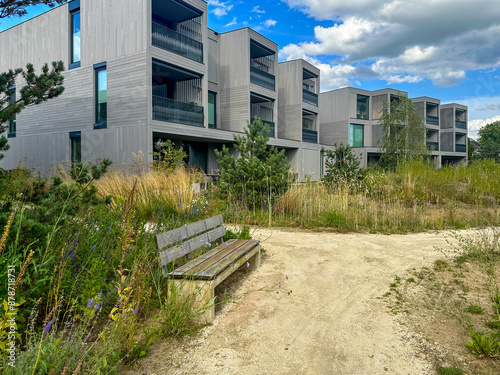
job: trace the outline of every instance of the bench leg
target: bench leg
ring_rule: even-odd
[[[213,322],[215,315],[215,308],[214,301],[210,302],[214,297],[214,281],[192,280],[168,280],[168,289],[169,299],[172,292],[172,284],[174,284],[174,290],[181,302],[186,298],[192,299],[192,311],[196,316],[192,318],[192,321],[197,324],[204,324]]]
[[[248,270],[251,271],[257,269],[261,264],[261,258],[260,245],[257,245],[258,249],[256,254],[251,258],[248,261],[249,265]]]

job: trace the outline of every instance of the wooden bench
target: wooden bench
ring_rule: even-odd
[[[241,266],[246,265],[250,269],[254,269],[260,266],[260,245],[258,240],[240,240],[232,239],[225,242],[221,239],[226,233],[223,223],[222,214],[204,220],[189,224],[179,228],[156,235],[156,244],[160,254],[160,263],[164,276],[169,277],[168,286],[169,292],[173,282],[180,296],[194,296],[193,309],[198,310],[204,307],[215,298],[213,289]],[[211,323],[215,317],[215,307],[213,302],[210,307],[205,309],[203,314],[196,318],[197,323]],[[206,247],[207,248],[220,238],[222,242],[216,247],[191,260],[190,258],[193,251]],[[175,268],[175,261],[184,257],[188,261],[180,267]],[[170,273],[166,266],[173,262]]]

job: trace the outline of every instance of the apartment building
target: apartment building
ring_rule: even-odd
[[[9,124],[8,135],[11,148],[0,163],[1,168],[14,169],[21,159],[28,168],[47,171],[53,163],[72,160],[93,161],[108,157],[117,165],[135,162],[134,155],[142,151],[146,162],[151,161],[157,145],[168,139],[186,151],[188,162],[209,174],[217,174],[218,166],[214,150],[226,145],[231,149],[235,134],[242,134],[247,123],[257,117],[270,126],[270,145],[283,149],[299,181],[320,179],[324,163],[321,148],[333,149],[335,143],[351,144],[361,156],[363,166],[379,158],[377,142],[382,132],[378,121],[383,103],[391,100],[398,92],[391,89],[374,91],[346,88],[320,94],[320,70],[302,59],[278,63],[278,45],[249,27],[220,34],[207,27],[207,3],[202,0],[74,0],[0,33],[0,46],[10,54],[0,54],[0,72],[23,66],[30,61],[38,68],[47,62],[62,60],[65,64],[65,92],[59,97],[25,109]],[[462,162],[467,128],[467,108],[457,104],[443,105],[428,98],[418,98],[423,116],[430,121],[437,116],[439,125],[430,123],[427,140],[443,163]],[[21,89],[23,81],[16,82],[16,92]]]
[[[380,121],[385,104],[397,100],[398,95],[408,96],[408,93],[387,88],[382,90],[370,91],[349,87],[321,93],[319,98],[320,110],[320,144],[331,145],[343,143],[351,146],[360,159],[360,165],[364,167],[376,162],[380,159],[379,141],[383,135],[383,130]],[[412,99],[427,129],[426,138],[421,141],[426,143],[436,167],[449,164],[459,165],[467,162],[467,107],[459,104],[451,104],[441,105],[440,100],[427,97],[419,97]]]
[[[66,160],[95,160],[109,157],[116,164],[134,162],[133,154],[142,151],[148,161],[152,160],[156,144],[169,139],[188,153],[188,162],[209,174],[216,173],[218,167],[214,150],[233,143],[233,135],[242,133],[248,121],[258,117],[270,125],[270,144],[285,150],[295,172],[301,180],[307,173],[318,179],[320,157],[318,142],[314,140],[314,160],[309,159],[317,109],[307,112],[311,120],[309,138],[304,142],[299,137],[286,138],[286,122],[281,122],[283,135],[277,127],[279,98],[277,82],[278,64],[278,45],[248,27],[222,34],[207,28],[207,3],[202,0],[124,0],[120,1],[74,0],[1,33],[2,48],[13,53],[0,55],[0,70],[4,71],[31,62],[38,67],[46,62],[62,60],[66,67],[63,95],[40,105],[27,108],[18,116],[8,135],[11,148],[1,163],[2,168],[13,169],[21,159],[27,167],[45,171],[54,163]],[[301,93],[303,85],[316,83],[309,96],[317,95],[319,88],[319,71],[311,65],[312,77],[292,82],[297,86],[294,90]],[[301,100],[300,109],[307,107]],[[15,90],[21,89],[21,80]],[[304,162],[304,156],[312,167]]]

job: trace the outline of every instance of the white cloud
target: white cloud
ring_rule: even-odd
[[[466,78],[466,71],[496,68],[500,67],[500,8],[496,0],[378,0],[352,0],[348,3],[337,0],[281,0],[293,8],[298,9],[319,20],[332,20],[332,26],[315,26],[314,31],[315,41],[286,45],[280,52],[288,57],[332,55],[331,64],[348,64],[353,67],[351,79],[359,78],[358,73],[369,70],[372,78],[384,79],[389,83],[418,82],[426,78],[432,80],[436,86],[450,86]]]
[[[224,26],[227,27],[235,25],[237,22],[237,18],[235,17],[232,19],[233,20]]]
[[[472,138],[477,139],[478,137],[478,131],[483,127],[488,124],[498,121],[500,121],[500,115],[491,118],[483,119],[470,120],[468,123],[469,131],[469,136]]]
[[[270,27],[274,27],[277,23],[277,21],[275,20],[269,19],[264,22],[265,27],[269,28]]]
[[[233,7],[233,5],[229,5],[228,6],[229,2],[222,2],[218,0],[208,0],[208,5],[216,8],[211,11],[211,12],[216,15],[216,17],[220,18],[221,17],[228,14],[228,13]]]
[[[256,6],[251,10],[251,12],[258,13],[262,14],[265,13],[265,10],[260,9],[260,5]]]

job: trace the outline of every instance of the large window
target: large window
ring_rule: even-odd
[[[95,95],[95,123],[94,128],[106,128],[107,124],[107,70],[105,62],[104,63],[94,65],[95,73],[95,86],[96,90]]]
[[[14,115],[14,116],[9,122],[9,124],[8,137],[11,138],[16,136],[16,115]],[[13,105],[16,101],[16,93],[15,91],[16,87],[14,86],[10,88],[12,89],[10,90],[14,90],[10,97],[10,105]]]
[[[79,0],[77,1],[75,0],[69,3],[70,17],[70,25],[71,29],[70,31],[71,49],[70,62],[69,69],[80,67],[81,55],[81,29],[80,4]]]
[[[81,162],[81,132],[71,132],[69,133],[71,145],[71,160],[72,164],[76,162]]]
[[[367,96],[361,95],[357,95],[357,118],[360,119],[369,119],[369,97]]]
[[[362,125],[351,124],[350,127],[350,146],[353,147],[363,147],[364,145],[364,126]]]
[[[214,92],[210,92],[209,90],[208,95],[208,122],[209,128],[216,128],[216,120],[217,122],[216,113],[216,93]]]

